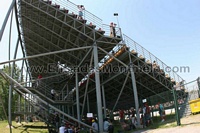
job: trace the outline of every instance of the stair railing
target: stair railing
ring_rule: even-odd
[[[123,33],[123,38],[125,43],[129,48],[130,46],[130,51],[135,50],[133,51],[137,52],[139,57],[141,57],[145,58],[146,62],[148,60],[152,65],[154,62],[155,60],[155,62],[160,68],[161,69],[165,72],[166,75],[165,76],[172,79],[170,80],[175,82],[175,81],[179,83],[183,81],[184,81],[178,74],[174,72],[173,68],[172,68],[164,63],[158,58],[143,47],[139,44],[126,35],[124,34]]]
[[[71,13],[78,14],[78,9],[77,5],[72,2],[68,0],[52,0],[52,2],[58,4],[56,5],[60,5],[60,8],[64,8],[70,11],[68,12]],[[102,19],[101,19],[88,11],[86,9],[83,11],[84,15],[84,19],[87,20],[87,24],[93,23],[91,24],[96,25],[96,27],[97,29],[102,28]]]

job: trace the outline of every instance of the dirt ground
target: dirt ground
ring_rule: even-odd
[[[195,114],[197,115],[191,115],[187,117],[181,119],[181,126],[171,127],[170,126],[171,123],[166,123],[165,125],[166,127],[169,126],[168,128],[160,128],[156,129],[142,130],[136,131],[133,133],[200,133],[200,114]]]

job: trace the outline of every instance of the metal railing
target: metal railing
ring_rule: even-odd
[[[52,0],[53,3],[52,4],[60,5],[60,9],[64,9],[69,10],[69,13],[73,13],[78,15],[78,9],[77,5],[71,2],[72,1],[64,0]],[[88,24],[93,23],[91,24],[96,25],[96,27],[97,29],[102,28],[102,19],[101,19],[93,14],[86,10],[83,10],[83,19],[87,20],[86,24]]]
[[[66,90],[62,90],[61,88],[56,88],[55,90],[52,86],[52,84],[56,83],[57,82],[48,83],[47,79],[42,80],[42,78],[40,82],[38,85],[36,90],[38,91],[45,96],[51,99],[51,90],[54,89],[55,93],[55,100],[58,101],[62,101],[64,100],[64,96],[68,94]]]
[[[112,27],[109,25],[103,24],[102,26],[102,30],[105,31],[104,35],[111,36],[111,37],[115,37],[122,38],[121,28],[117,27]],[[114,34],[116,35],[112,36],[111,34],[112,30],[111,32],[112,29],[110,28],[112,28],[116,29],[112,32],[116,32]]]
[[[125,43],[129,48],[130,46],[130,51],[134,50],[134,52],[136,52],[140,58],[144,58],[146,62],[150,63],[151,64],[156,63],[156,64],[159,68],[160,69],[164,71],[165,72],[165,76],[172,79],[170,80],[173,81],[174,81],[178,83],[185,81],[176,73],[174,71],[171,67],[167,65],[158,58],[143,47],[139,44],[126,35],[124,34],[123,33],[123,38]]]
[[[119,51],[119,50],[123,48],[124,45],[123,44],[119,44],[115,46],[112,50],[108,52],[108,55],[107,55],[102,59],[101,59],[99,63],[99,67],[101,67],[105,62],[106,64],[106,60],[107,61],[111,58],[113,57],[109,56],[109,54],[112,55],[113,55]],[[113,60],[113,59],[112,58],[112,60]]]
[[[200,96],[199,92],[200,94],[200,85],[199,87],[200,81],[200,77],[199,77],[195,80],[190,82],[183,86],[187,86],[187,91],[189,95],[189,100],[194,100],[200,98],[199,96]]]

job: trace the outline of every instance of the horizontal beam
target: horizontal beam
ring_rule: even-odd
[[[44,104],[47,105],[51,108],[55,110],[57,112],[58,112],[63,115],[69,118],[70,119],[74,120],[74,121],[79,123],[89,128],[93,128],[92,127],[82,122],[67,114],[62,111],[61,111],[57,108],[51,105],[42,99],[38,97],[35,98]],[[21,85],[15,80],[7,74],[5,73],[0,69],[0,74],[6,77],[12,82],[18,86],[20,88],[29,94],[33,95],[34,97],[34,94],[26,88]]]
[[[91,46],[84,46],[86,47],[81,47],[77,48],[67,49],[56,51],[44,53],[35,55],[29,56],[22,58],[15,59],[8,61],[0,62],[0,66],[1,65],[12,62],[23,60],[34,58],[48,55],[56,54],[66,52],[78,50],[84,49],[91,48]]]

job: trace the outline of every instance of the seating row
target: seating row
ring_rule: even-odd
[[[84,24],[88,23],[87,22],[87,20],[83,19],[79,19],[77,14],[76,14],[73,12],[69,13],[69,10],[64,8],[60,9],[60,5],[55,4],[57,3],[53,4],[52,1],[48,0],[43,0],[45,3],[50,5],[55,8],[60,10],[62,12],[70,16],[78,21],[82,22]],[[88,26],[92,29],[95,29],[96,27],[96,25],[93,25],[91,21],[89,24],[86,25]],[[98,28],[100,29],[96,30],[97,32],[103,35],[105,32],[106,31],[102,30],[102,28]]]

